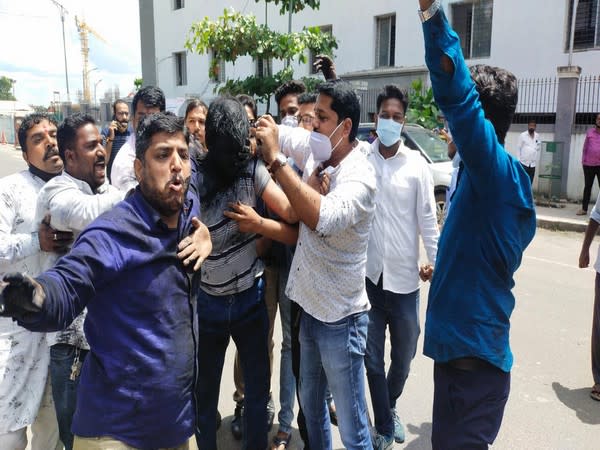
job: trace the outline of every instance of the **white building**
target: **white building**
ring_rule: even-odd
[[[338,40],[339,47],[334,53],[338,75],[354,83],[361,90],[373,90],[391,82],[407,88],[413,79],[421,78],[427,81],[421,25],[416,13],[419,3],[415,0],[322,0],[320,10],[307,9],[293,16],[292,30],[297,31],[306,26],[319,26],[332,33]],[[556,78],[557,67],[569,64],[569,38],[573,0],[442,0],[448,16],[463,43],[463,49],[469,64],[485,63],[506,68],[521,79]],[[142,50],[142,74],[145,84],[158,84],[169,99],[197,96],[210,101],[218,82],[209,78],[210,55],[198,55],[187,52],[184,46],[192,23],[206,17],[216,21],[226,6],[256,16],[259,23],[267,22],[270,28],[284,33],[288,28],[288,16],[279,16],[279,7],[252,0],[229,0],[225,3],[214,0],[139,0]],[[600,76],[600,0],[579,0],[574,38],[575,50],[572,56],[572,65],[582,67],[582,75]],[[223,64],[220,77],[235,79],[258,73],[258,64],[249,57],[241,57],[234,63]],[[569,177],[569,197],[578,197],[582,189],[576,179],[581,169],[576,163],[581,154],[580,144],[574,144],[571,154],[573,177]],[[535,100],[524,97],[520,101],[533,103],[522,112],[556,113],[556,99],[550,101],[551,111],[535,111]],[[586,102],[586,113],[600,109],[598,89]],[[293,65],[296,77],[308,76],[311,72],[310,63]],[[363,101],[363,120],[367,120],[374,109],[374,100]],[[273,73],[283,68],[284,61],[273,61]],[[547,136],[552,136],[553,131],[551,118],[550,125],[541,130]],[[515,126],[515,132],[524,130],[525,125]]]

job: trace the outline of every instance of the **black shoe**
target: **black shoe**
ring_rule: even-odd
[[[222,417],[219,411],[217,411],[216,418],[216,429],[218,430],[220,428],[222,421]]]
[[[267,406],[267,417],[268,431],[271,431],[274,420],[275,414],[275,409],[274,402],[271,395],[270,394],[269,399]]]
[[[233,437],[237,440],[241,440],[243,433],[243,419],[244,407],[243,402],[237,402],[234,412],[234,417],[231,423],[231,430]]]

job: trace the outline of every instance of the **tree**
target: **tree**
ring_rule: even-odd
[[[133,82],[135,89],[136,93],[142,86],[143,84],[143,80],[140,76],[139,78],[135,78]]]
[[[415,123],[429,129],[439,127],[438,118],[440,111],[435,101],[431,87],[426,90],[421,79],[417,79],[412,82],[409,97],[410,100],[407,117],[407,122]]]
[[[303,10],[307,7],[318,10],[320,7],[320,0],[264,0],[265,2],[269,3],[273,3],[277,6],[280,5],[280,16],[290,12],[290,7],[293,2],[293,9],[292,13],[297,13]],[[256,4],[262,1],[262,0],[255,0]]]
[[[302,64],[307,62],[306,51],[310,50],[316,54],[321,53],[331,54],[332,50],[337,47],[337,40],[330,34],[324,33],[317,27],[304,28],[301,32],[280,33],[258,24],[254,15],[244,15],[231,9],[225,9],[223,15],[213,22],[207,16],[201,21],[192,24],[185,47],[192,52],[200,54],[212,54],[209,76],[214,79],[218,73],[219,61],[235,62],[240,56],[250,56],[255,60],[278,60],[295,59]],[[220,93],[244,93],[255,96],[259,102],[268,102],[270,96],[279,85],[293,77],[293,70],[289,67],[271,76],[251,76],[244,79],[228,80],[220,89],[214,88]],[[290,0],[269,0],[277,3]],[[304,3],[316,3],[312,0]]]
[[[6,100],[15,101],[16,99],[13,94],[12,89],[13,91],[13,85],[15,81],[3,75],[0,79],[0,100]]]

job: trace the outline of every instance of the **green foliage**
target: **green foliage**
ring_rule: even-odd
[[[307,63],[307,49],[316,54],[332,54],[333,49],[338,47],[336,39],[330,33],[322,33],[319,27],[304,28],[301,32],[287,33],[280,33],[256,22],[256,17],[252,15],[244,15],[231,9],[225,9],[223,15],[213,22],[207,16],[201,21],[192,24],[185,46],[189,51],[200,54],[212,53],[211,65],[209,69],[209,75],[213,80],[218,72],[219,60],[234,62],[241,56],[249,56],[254,59],[277,60],[295,59],[300,63]],[[231,94],[244,93],[255,96],[259,101],[267,101],[277,86],[293,77],[292,68],[287,68],[269,77],[261,77],[251,76],[243,80],[228,80],[218,91]],[[277,5],[280,0],[275,0]]]
[[[41,105],[36,105],[30,104],[29,106],[37,113],[42,113],[42,112],[46,113],[49,112],[49,108],[45,106]]]
[[[0,79],[0,100],[6,100],[15,101],[16,99],[12,92],[13,84],[13,80],[3,75]]]
[[[280,6],[280,15],[283,15],[289,12],[290,10],[291,1],[293,1],[293,9],[292,13],[297,13],[303,10],[308,7],[317,11],[320,7],[320,0],[264,0],[265,2],[269,3],[273,3],[277,6],[281,5]],[[262,2],[263,0],[255,0],[256,3]]]
[[[415,123],[429,129],[439,127],[438,118],[440,111],[433,97],[433,92],[431,88],[425,89],[421,79],[417,79],[412,82],[409,94],[410,101],[408,109],[407,121],[411,123]]]
[[[143,80],[140,76],[139,78],[135,78],[133,82],[136,91],[140,89],[142,87],[143,83]]]

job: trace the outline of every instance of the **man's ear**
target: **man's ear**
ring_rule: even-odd
[[[74,160],[75,155],[75,151],[69,149],[65,149],[64,156],[64,161],[65,166],[71,165],[71,164]]]
[[[348,118],[345,118],[344,120],[343,131],[343,135],[349,137],[350,134],[352,129],[352,119]]]
[[[28,156],[26,151],[24,150],[22,150],[22,157],[25,162],[28,163]]]
[[[141,172],[142,174],[143,163],[140,159],[136,158],[134,161],[134,168],[135,176],[139,184],[139,181],[140,183],[142,177]]]

